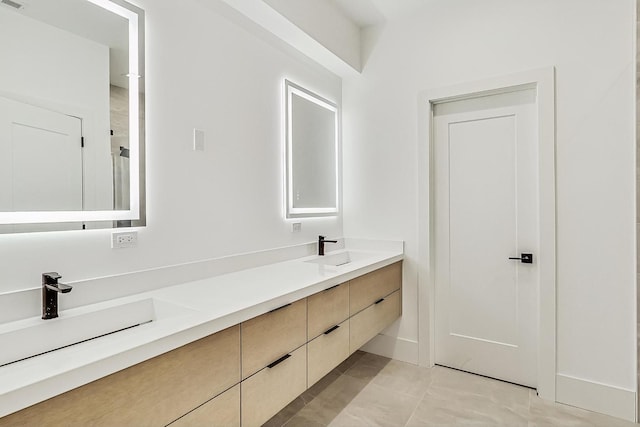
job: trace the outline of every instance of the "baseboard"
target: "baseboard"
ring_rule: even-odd
[[[630,421],[635,422],[636,414],[636,392],[632,390],[628,390],[565,375],[558,374],[556,377],[556,401],[565,404],[609,415]]]
[[[379,334],[362,347],[361,350],[382,356],[417,365],[418,363],[418,342],[416,341],[391,336]]]

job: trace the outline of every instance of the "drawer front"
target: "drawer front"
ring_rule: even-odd
[[[328,329],[333,326],[341,323],[349,317],[349,283],[345,283],[308,297],[308,339],[310,340],[322,334]]]
[[[198,408],[170,424],[171,427],[194,427],[198,426],[225,427],[240,427],[240,384],[238,384],[230,389]]]
[[[396,290],[400,289],[402,282],[402,263],[401,261],[388,266],[361,276],[350,281],[350,315],[353,315],[366,308],[378,300],[388,295]]]
[[[401,291],[398,290],[387,297],[382,301],[369,307],[350,318],[350,353],[353,353],[391,324],[401,315],[402,311]]]
[[[242,378],[244,379],[265,367],[270,363],[304,344],[307,340],[306,330],[307,318],[307,300],[303,299],[284,307],[249,320],[242,323]]]
[[[272,368],[265,368],[241,383],[241,399],[242,403],[241,410],[243,427],[251,427],[260,426],[306,390],[307,386],[306,376],[307,372],[307,346],[305,345],[290,353],[291,356]]]
[[[327,374],[342,362],[350,355],[349,348],[349,321],[347,320],[338,325],[339,327],[328,333],[324,333],[308,343],[308,386],[310,387]]]
[[[240,326],[235,326],[118,372],[0,419],[0,426],[34,425],[45,426],[117,426],[138,426],[165,425],[194,409],[240,381]]]

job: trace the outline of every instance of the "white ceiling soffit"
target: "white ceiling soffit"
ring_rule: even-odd
[[[326,0],[334,3],[343,13],[346,16],[361,28],[381,24],[385,22],[385,16],[374,2],[376,0]],[[396,0],[396,3],[402,4],[403,0]]]
[[[361,70],[360,47],[360,27],[353,22],[350,18],[346,16],[336,3],[330,0],[262,0],[342,60],[356,70]]]
[[[329,0],[305,0],[304,5],[309,7],[305,9],[300,8],[299,0],[268,0],[284,12],[280,12],[262,0],[222,0],[227,4],[253,21],[337,75],[344,77],[351,77],[359,75],[361,70],[360,61],[360,27],[355,24],[343,14],[342,19],[333,14],[332,8],[341,13],[340,9]],[[342,25],[341,31],[336,31],[335,25],[339,21]],[[297,24],[291,21],[295,20]]]

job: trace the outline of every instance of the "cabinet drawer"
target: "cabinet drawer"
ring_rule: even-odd
[[[353,353],[391,324],[401,315],[402,310],[401,291],[399,290],[386,297],[384,300],[369,307],[350,318],[350,353]]]
[[[347,320],[338,325],[338,328],[331,331],[331,328],[327,331],[308,343],[308,386],[310,387],[336,367],[349,356],[349,321]]]
[[[218,396],[181,418],[170,424],[171,427],[209,426],[214,427],[218,426],[223,427],[240,427],[240,384],[237,385]]]
[[[284,307],[249,320],[242,323],[242,378],[244,379],[263,368],[273,361],[306,343],[307,301],[303,299]]]
[[[242,419],[242,427],[249,427],[260,426],[306,390],[307,383],[306,379],[307,369],[307,346],[305,345],[291,353],[289,358],[270,368],[265,368],[241,383]]]
[[[308,339],[312,339],[322,334],[328,329],[333,326],[341,323],[349,317],[349,283],[344,283],[337,286],[318,293],[308,297]]]
[[[350,281],[350,315],[353,315],[369,306],[378,300],[388,295],[394,291],[400,289],[402,281],[402,263],[401,261],[388,266],[361,276]]]
[[[0,419],[0,426],[63,426],[142,426],[165,425],[194,409],[240,381],[240,329],[238,325],[222,331],[60,395]]]

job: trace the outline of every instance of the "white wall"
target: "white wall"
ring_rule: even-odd
[[[110,230],[0,235],[0,293],[39,286],[41,272],[57,271],[63,275],[63,280],[73,281],[312,241],[321,233],[330,236],[342,236],[342,217],[304,220],[302,233],[291,234],[291,222],[283,220],[281,103],[283,96],[282,79],[286,77],[336,102],[341,102],[341,81],[334,75],[290,52],[244,29],[221,14],[214,2],[184,0],[178,3],[167,0],[140,0],[133,2],[146,10],[147,190],[147,227],[140,229],[138,248],[110,250]],[[206,132],[206,150],[202,152],[191,151],[194,126]]]
[[[386,332],[414,343],[418,338],[417,287],[418,228],[417,207],[418,181],[417,161],[418,145],[428,143],[418,140],[417,95],[419,91],[553,65],[557,71],[557,368],[559,374],[635,391],[635,245],[634,50],[634,8],[632,0],[547,0],[525,1],[501,0],[450,0],[428,2],[412,16],[366,31],[368,59],[361,78],[344,80],[344,235],[406,240],[403,320]]]

